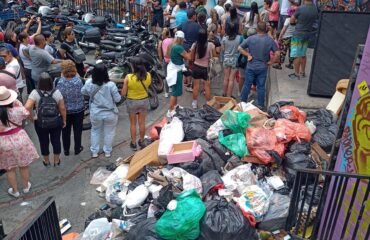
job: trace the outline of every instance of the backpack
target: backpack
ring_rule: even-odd
[[[40,128],[46,129],[50,129],[60,127],[62,124],[61,118],[59,110],[57,101],[52,97],[53,93],[57,90],[54,89],[50,94],[46,92],[42,93],[40,90],[36,90],[40,96],[41,97],[38,105],[37,114],[37,123]]]
[[[75,63],[79,64],[86,60],[86,56],[82,49],[78,47],[77,43],[75,42],[76,44],[72,46],[67,43],[65,43],[69,46],[69,50],[70,56]]]

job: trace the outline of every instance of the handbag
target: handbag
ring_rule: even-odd
[[[213,78],[219,74],[222,70],[222,66],[219,58],[213,57],[212,51],[211,49],[210,53],[209,66],[208,74],[210,79]]]

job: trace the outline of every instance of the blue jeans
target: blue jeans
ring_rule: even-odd
[[[100,139],[101,131],[103,131],[104,140],[103,151],[106,153],[111,153],[112,149],[112,146],[116,131],[116,127],[118,120],[118,115],[112,112],[111,114],[107,114],[102,116],[100,115],[95,115],[95,116],[90,114],[90,118],[92,126],[91,131],[91,145],[90,149],[93,154],[98,154],[100,149]]]
[[[257,87],[257,100],[258,106],[263,107],[265,107],[265,85],[267,74],[267,68],[257,69],[248,69],[247,67],[246,71],[245,80],[241,94],[241,101],[246,102],[247,102],[251,87],[254,81],[256,83]]]

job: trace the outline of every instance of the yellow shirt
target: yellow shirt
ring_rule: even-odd
[[[142,81],[142,83],[138,80],[136,75],[134,74],[128,74],[128,85],[127,98],[136,100],[143,99],[148,97],[148,94],[143,85],[144,84],[146,88],[147,89],[148,89],[151,83],[151,76],[149,72],[147,72],[147,74],[146,79]]]

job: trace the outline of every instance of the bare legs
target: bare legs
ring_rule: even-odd
[[[13,194],[14,193],[18,192],[17,178],[16,173],[16,169],[18,168],[13,168],[7,171],[7,179],[9,184],[13,190]],[[23,187],[26,188],[28,187],[29,177],[29,168],[28,166],[26,167],[19,167],[20,174],[22,182]]]
[[[175,109],[175,108],[177,104],[177,97],[173,96],[170,97],[169,110],[172,111]]]
[[[192,93],[193,101],[197,101],[198,95],[199,95],[200,83],[201,79],[194,79],[193,82],[193,91]],[[205,97],[208,102],[211,98],[210,80],[206,80],[205,81],[202,79],[204,82]]]
[[[138,121],[139,129],[139,136],[141,143],[144,139],[145,135],[145,128],[146,112],[142,112],[137,115],[136,113],[131,113],[129,114],[130,126],[131,142],[134,144],[136,144],[136,125]]]
[[[233,90],[234,85],[235,77],[237,71],[238,70],[233,68],[227,67],[225,68],[224,69],[224,73],[223,90],[223,96],[231,97]],[[239,86],[240,88],[240,84],[239,82]]]
[[[299,75],[299,73],[305,73],[306,61],[307,61],[305,56],[303,57],[298,57],[294,59],[294,67],[295,73],[298,77]]]

